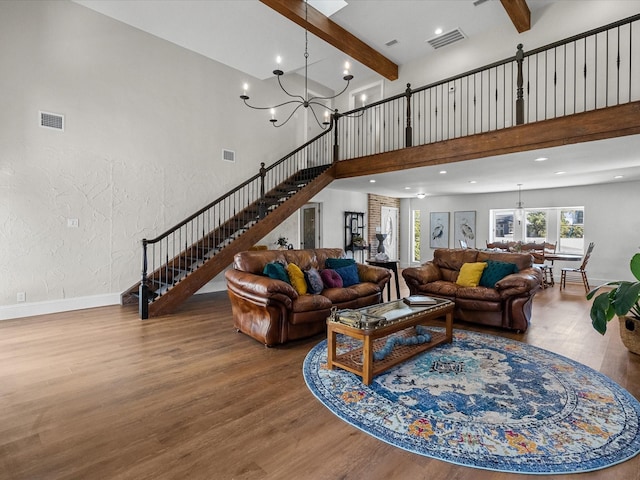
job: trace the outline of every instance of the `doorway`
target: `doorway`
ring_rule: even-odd
[[[320,203],[309,203],[301,208],[301,219],[300,223],[301,233],[300,231],[301,245],[301,249],[312,249],[321,247],[320,241],[321,239],[321,223],[320,216],[321,214]]]

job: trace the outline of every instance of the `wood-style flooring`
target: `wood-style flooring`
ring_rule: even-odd
[[[507,474],[462,467],[412,454],[386,444],[341,421],[315,399],[305,385],[301,369],[306,354],[323,336],[269,349],[234,330],[226,292],[196,296],[187,302],[176,315],[140,322],[135,309],[114,306],[0,322],[0,479],[368,479],[490,480],[532,479],[526,475]],[[560,293],[558,286],[540,292],[535,298],[533,325],[522,335],[459,324],[455,326],[510,337],[559,353],[603,372],[640,399],[640,357],[627,352],[620,340],[615,322],[603,338],[591,328],[583,287],[575,283]],[[546,478],[640,480],[640,456],[619,465],[595,472]]]

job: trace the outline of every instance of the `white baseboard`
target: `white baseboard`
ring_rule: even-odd
[[[118,293],[81,297],[40,302],[24,303],[13,305],[0,306],[0,320],[6,320],[55,313],[120,304],[120,294]]]
[[[106,294],[40,302],[24,303],[13,305],[0,306],[0,320],[7,320],[70,311],[120,304],[120,293],[113,293],[111,294]],[[226,290],[226,283],[221,282],[211,282],[198,291],[195,295],[200,294]]]

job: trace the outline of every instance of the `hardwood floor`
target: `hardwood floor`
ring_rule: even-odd
[[[195,296],[176,314],[143,322],[137,319],[137,310],[117,306],[0,322],[0,479],[388,479],[473,480],[532,479],[527,475],[506,474],[461,467],[405,452],[373,438],[335,417],[312,396],[302,377],[301,366],[307,352],[322,336],[270,349],[233,329],[230,308],[225,292]],[[510,334],[497,330],[455,326],[511,337],[564,355],[604,372],[640,399],[640,357],[627,352],[620,341],[616,323],[604,339],[591,328],[583,287],[575,283],[560,293],[558,286],[540,292],[535,299],[533,324],[525,335]],[[579,479],[640,479],[640,456],[609,469],[580,475]],[[579,478],[575,475],[546,477],[556,479]]]

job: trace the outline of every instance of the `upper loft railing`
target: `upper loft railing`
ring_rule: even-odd
[[[408,85],[404,93],[343,113],[336,113],[335,144],[340,146],[337,160],[344,160],[481,133],[631,102],[640,99],[640,14],[528,52],[519,44],[515,56],[414,90]]]

